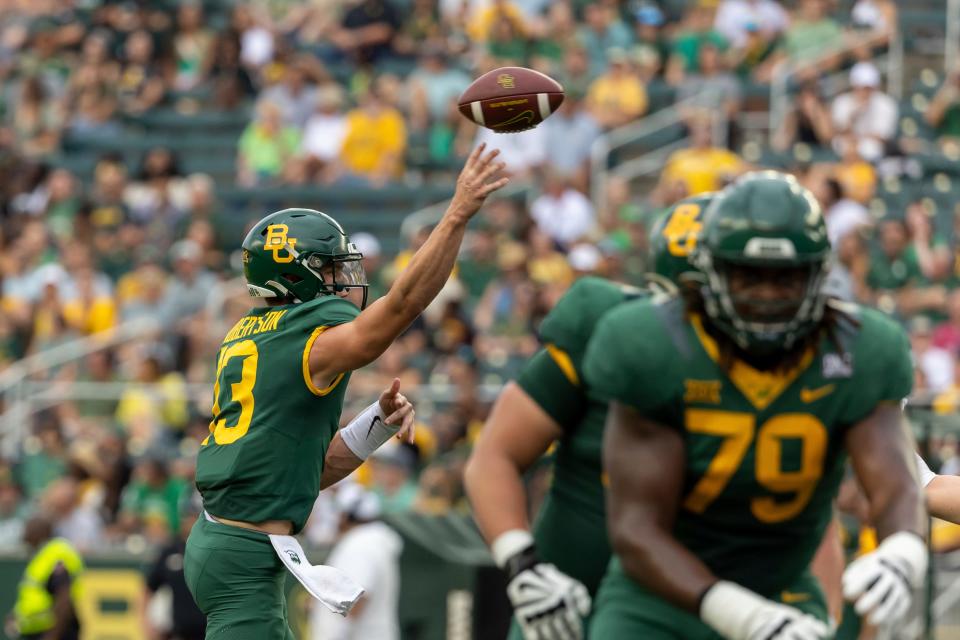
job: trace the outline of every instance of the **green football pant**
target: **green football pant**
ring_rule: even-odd
[[[287,622],[287,610],[284,592],[286,569],[276,554],[267,535],[215,522],[210,522],[202,514],[194,525],[187,541],[184,562],[184,570],[186,582],[198,606],[207,617],[206,640],[296,640]]]
[[[602,584],[597,597],[588,635],[589,640],[616,640],[634,638],[646,640],[723,640],[721,636],[713,631],[697,617],[669,603],[648,591],[626,576],[622,571],[612,568]],[[828,616],[825,599],[818,583],[812,575],[806,574],[785,590],[770,599],[792,606],[825,622]]]

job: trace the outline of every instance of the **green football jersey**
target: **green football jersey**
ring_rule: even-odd
[[[599,319],[611,309],[628,300],[646,294],[642,290],[595,277],[584,277],[575,282],[542,322],[539,336],[546,347],[531,360],[518,378],[518,383],[565,431],[556,447],[551,486],[536,520],[534,532],[539,554],[564,572],[580,580],[593,594],[605,571],[611,554],[606,532],[605,507],[601,460],[602,434],[607,412],[606,404],[589,398],[583,379],[582,363],[588,342]]]
[[[583,364],[589,388],[604,399],[631,405],[653,420],[681,431],[685,440],[684,498],[674,526],[674,535],[717,575],[768,596],[776,596],[807,569],[832,514],[832,504],[845,468],[844,436],[847,429],[870,414],[879,402],[898,402],[911,392],[912,368],[907,339],[898,325],[877,311],[845,304],[836,345],[826,339],[803,356],[792,371],[776,373],[758,371],[736,360],[726,374],[718,363],[718,346],[697,316],[687,314],[680,299],[638,301],[620,306],[600,320]]]
[[[236,323],[224,339],[218,355],[210,434],[203,442],[197,458],[196,482],[207,511],[213,515],[241,521],[292,520],[296,532],[302,530],[318,494],[325,453],[339,425],[349,373],[339,375],[324,389],[317,388],[309,375],[308,357],[315,338],[326,328],[351,321],[360,311],[351,303],[336,296],[325,296],[306,303],[253,309]]]

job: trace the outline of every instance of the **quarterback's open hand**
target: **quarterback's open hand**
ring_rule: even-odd
[[[486,145],[481,143],[470,155],[457,180],[456,189],[449,210],[454,211],[468,219],[474,215],[480,208],[488,195],[506,185],[509,180],[505,177],[496,178],[497,174],[505,168],[505,162],[493,162],[499,154],[499,150],[495,150],[485,153]]]
[[[843,574],[843,592],[845,598],[855,603],[855,613],[866,617],[871,624],[882,627],[894,626],[900,623],[908,613],[914,592],[921,584],[925,574],[928,556],[926,546],[919,536],[906,532],[899,532],[887,537],[876,550],[854,561]]]
[[[404,395],[399,392],[400,386],[400,378],[394,378],[391,386],[382,393],[379,399],[379,403],[383,413],[388,417],[383,421],[386,425],[399,427],[396,436],[399,440],[406,439],[408,443],[413,443],[415,438],[415,411],[413,405]]]

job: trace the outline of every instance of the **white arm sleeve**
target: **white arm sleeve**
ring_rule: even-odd
[[[923,459],[919,454],[915,454],[920,482],[921,487],[925,488],[938,474],[933,473]]]

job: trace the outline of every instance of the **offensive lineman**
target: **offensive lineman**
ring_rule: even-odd
[[[577,280],[542,322],[539,335],[545,344],[522,371],[516,382],[509,383],[499,396],[466,468],[465,483],[477,521],[489,543],[496,563],[507,571],[510,581],[507,593],[516,611],[511,639],[579,638],[582,634],[582,621],[609,562],[600,452],[607,405],[591,399],[583,380],[582,358],[596,323],[610,309],[649,292],[595,277],[587,277]],[[656,280],[661,288],[675,287],[682,273],[691,269],[686,259],[700,227],[699,218],[711,199],[708,195],[680,201],[661,218],[651,232]],[[530,533],[522,475],[554,442],[559,440],[550,491],[537,517],[534,535]]]
[[[816,640],[829,637],[822,594],[807,569],[832,514],[832,505],[848,454],[869,502],[883,544],[851,565],[843,576],[844,595],[875,625],[897,623],[906,612],[926,567],[923,520],[912,447],[898,404],[912,386],[912,368],[906,339],[899,327],[875,310],[828,302],[821,289],[830,252],[823,218],[813,195],[782,174],[766,172],[746,176],[720,194],[705,214],[704,227],[692,260],[707,279],[703,287],[666,301],[632,301],[603,317],[589,345],[584,366],[587,384],[611,403],[604,442],[604,465],[609,476],[608,523],[615,556],[598,596],[591,637],[657,640]]]
[[[458,179],[456,192],[444,216],[386,295],[365,309],[367,286],[360,261],[362,257],[336,220],[313,210],[289,209],[266,216],[250,231],[243,243],[243,262],[250,295],[267,298],[268,306],[251,309],[226,336],[218,356],[211,434],[204,440],[198,456],[196,478],[206,513],[198,519],[189,537],[184,560],[186,579],[195,599],[208,618],[207,637],[235,640],[291,640],[283,588],[286,572],[267,535],[293,535],[302,529],[320,490],[348,475],[377,447],[413,421],[412,410],[395,385],[348,426],[337,431],[349,372],[374,361],[434,298],[449,277],[468,222],[488,195],[506,184],[507,178],[495,179],[503,165],[481,145],[470,156]]]

